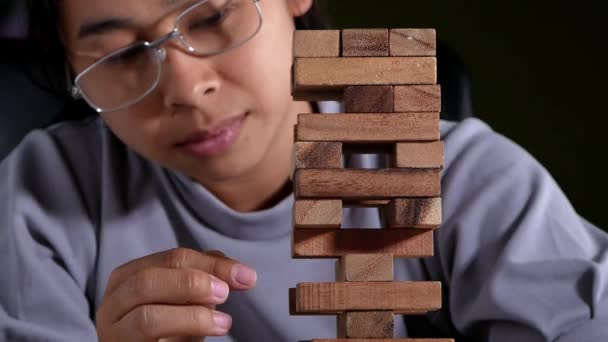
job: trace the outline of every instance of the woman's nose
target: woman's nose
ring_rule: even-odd
[[[172,44],[165,45],[165,56],[162,77],[160,81],[164,98],[164,106],[172,110],[200,108],[208,106],[214,95],[219,91],[220,85],[220,78],[209,58],[199,57],[189,54],[180,47],[171,46]]]

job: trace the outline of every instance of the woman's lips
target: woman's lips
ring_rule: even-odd
[[[188,153],[198,157],[205,158],[220,155],[233,145],[239,135],[247,113],[224,121],[223,121],[211,130],[198,132],[191,135],[183,142],[176,145]]]

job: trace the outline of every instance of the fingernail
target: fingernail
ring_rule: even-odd
[[[227,297],[229,290],[228,285],[224,282],[212,276],[211,281],[211,287],[212,293],[215,298],[219,300],[223,300]]]
[[[257,275],[256,271],[246,266],[239,264],[233,265],[232,271],[233,279],[238,283],[243,286],[251,286],[255,284],[257,280]]]
[[[232,322],[232,318],[228,315],[219,311],[213,311],[213,318],[217,333],[223,333],[227,332],[230,328]]]

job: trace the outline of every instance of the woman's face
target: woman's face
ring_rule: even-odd
[[[290,77],[293,25],[293,17],[306,13],[313,0],[260,0],[263,16],[263,24],[258,34],[245,45],[220,55],[202,58],[188,53],[176,38],[162,45],[166,52],[160,81],[156,89],[141,101],[123,110],[102,114],[104,121],[120,139],[139,154],[164,166],[181,172],[205,184],[240,178],[255,178],[254,174],[262,172],[269,167],[276,168],[290,152],[296,113],[310,111],[309,103],[293,102],[290,93]],[[177,15],[197,1],[175,0],[61,0],[62,30],[72,68],[78,73],[109,52],[139,40],[152,41],[172,30]],[[94,34],[78,37],[83,25],[107,20],[111,24]],[[114,18],[127,19],[120,25],[112,25]],[[251,0],[229,0],[238,5]]]

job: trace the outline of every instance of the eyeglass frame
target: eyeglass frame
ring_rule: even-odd
[[[85,69],[77,75],[72,83],[68,85],[69,92],[73,99],[83,99],[98,113],[105,113],[119,111],[129,107],[137,103],[154,91],[160,82],[162,74],[162,66],[166,56],[166,50],[160,46],[166,42],[177,37],[188,52],[198,57],[207,57],[219,55],[242,46],[254,38],[261,29],[264,20],[263,13],[259,4],[260,0],[249,0],[254,2],[259,21],[257,29],[245,40],[235,45],[210,53],[202,53],[195,49],[192,45],[187,42],[177,26],[181,19],[196,8],[210,1],[211,0],[202,0],[184,10],[175,20],[174,26],[171,31],[155,40],[151,41],[138,41],[116,50],[104,56]],[[138,45],[142,45],[153,52],[154,56],[158,61],[158,70],[156,78],[148,90],[138,97],[118,107],[109,109],[103,109],[93,104],[93,101],[80,89],[79,82],[82,77],[95,68],[109,59],[124,52]]]

